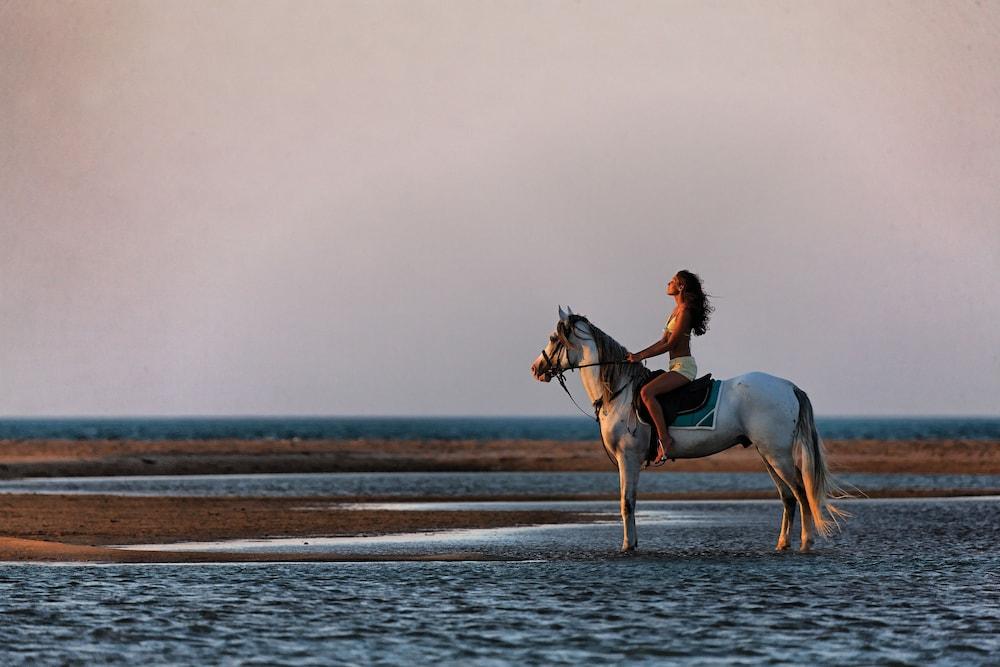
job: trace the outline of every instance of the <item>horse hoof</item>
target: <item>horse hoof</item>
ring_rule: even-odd
[[[778,544],[775,549],[776,551],[780,552],[787,551],[789,548],[789,544]]]

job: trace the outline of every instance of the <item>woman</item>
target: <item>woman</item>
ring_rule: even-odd
[[[666,294],[675,298],[675,308],[667,320],[662,338],[640,352],[628,354],[627,361],[636,362],[668,352],[670,356],[669,370],[641,388],[640,396],[653,420],[658,436],[658,453],[653,465],[658,466],[663,465],[669,457],[671,441],[662,411],[656,397],[680,387],[696,378],[697,367],[690,349],[690,334],[701,335],[706,332],[708,319],[713,309],[703,291],[700,278],[687,270],[680,270],[670,281],[666,288]]]

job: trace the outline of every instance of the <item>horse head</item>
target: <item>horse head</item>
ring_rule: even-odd
[[[531,372],[534,378],[543,382],[549,382],[554,375],[561,371],[578,364],[581,352],[581,346],[574,339],[576,335],[576,323],[586,319],[582,316],[574,314],[569,306],[565,311],[559,306],[559,318],[554,331],[549,338],[549,342],[531,366]]]

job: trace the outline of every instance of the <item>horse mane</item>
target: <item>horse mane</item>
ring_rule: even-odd
[[[566,321],[560,321],[556,331],[568,343],[568,335],[576,331],[578,337],[587,340],[593,340],[597,349],[598,362],[625,361],[627,349],[589,321],[586,316],[571,313]],[[641,364],[620,363],[599,366],[599,378],[602,390],[602,403],[607,406],[617,393],[626,385],[635,386],[636,382],[647,379],[651,372]],[[575,326],[580,323],[585,324],[590,333],[590,338],[583,336]]]

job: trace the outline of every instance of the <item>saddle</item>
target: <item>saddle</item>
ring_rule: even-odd
[[[657,397],[661,409],[667,426],[671,424],[678,415],[695,412],[701,409],[709,398],[712,387],[712,374],[707,374],[671,391]],[[633,401],[633,406],[639,420],[648,425],[653,425],[652,419],[645,405],[641,399],[640,390],[644,386],[667,371],[657,370],[634,392]],[[646,460],[651,460],[655,457],[657,449],[657,434],[655,427],[651,429],[650,441]]]

